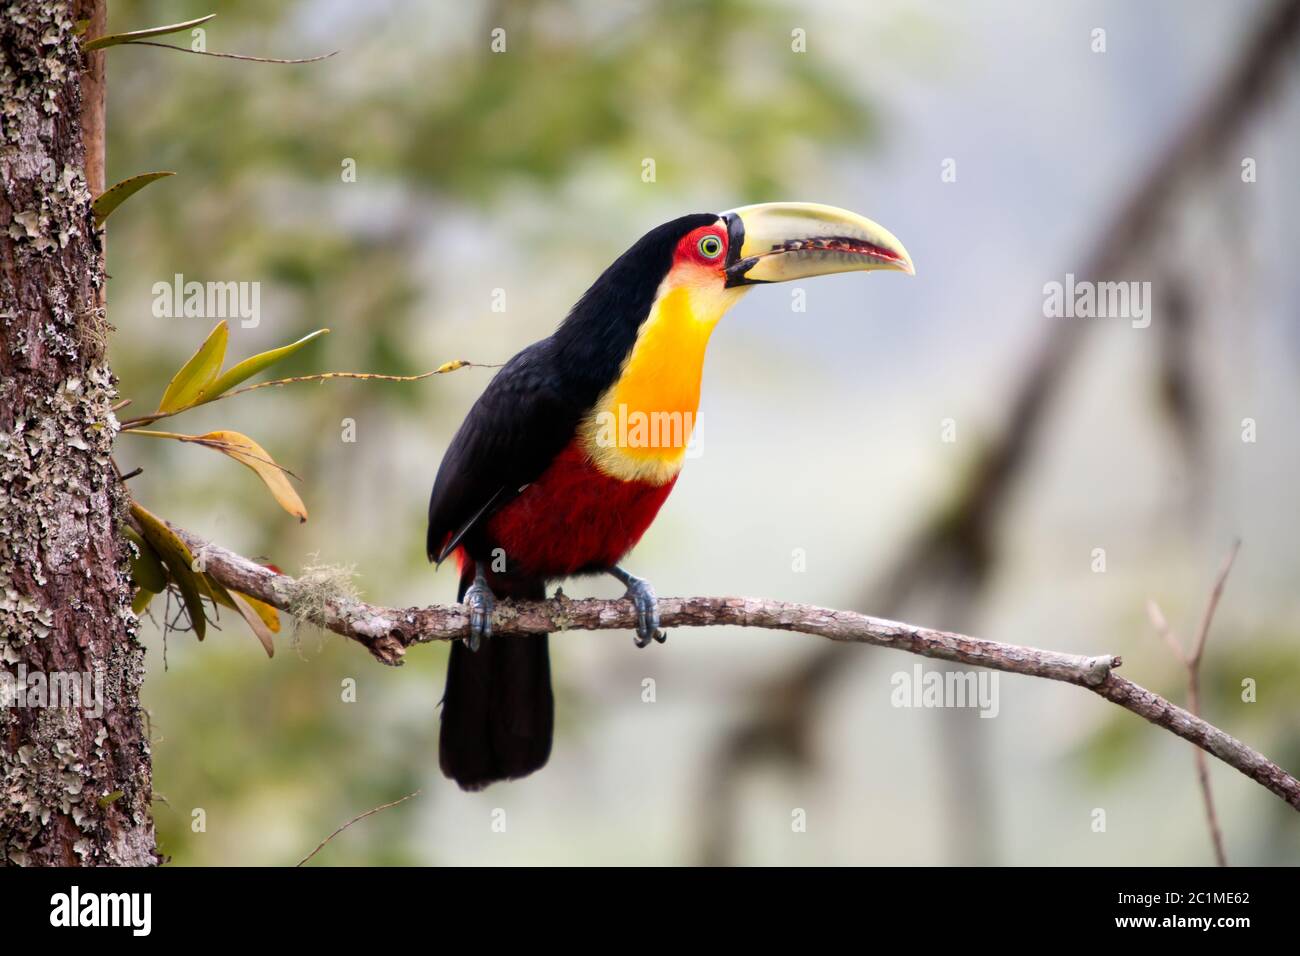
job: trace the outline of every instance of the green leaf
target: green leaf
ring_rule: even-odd
[[[160,555],[173,581],[180,591],[193,629],[199,640],[204,640],[206,626],[206,619],[201,596],[209,591],[193,567],[193,556],[187,545],[159,518],[132,500],[131,512],[141,527],[145,538]]]
[[[83,50],[89,51],[183,31],[213,19],[217,14],[210,14],[199,18],[179,23],[136,31],[101,36],[88,41],[83,44]]]
[[[211,401],[280,360],[292,354],[312,340],[329,332],[329,329],[319,329],[290,344],[255,355],[238,363],[227,370],[205,391],[203,402]]]
[[[138,588],[133,598],[132,607],[133,612],[138,617],[142,614],[156,595],[155,593],[143,588]]]
[[[127,199],[149,184],[159,179],[176,175],[170,171],[157,171],[140,174],[118,182],[93,200],[92,209],[96,225],[102,225],[112,212]]]
[[[135,547],[136,553],[131,556],[131,579],[138,587],[151,592],[160,593],[167,587],[167,577],[159,556],[155,549],[131,528],[124,528],[125,535]]]
[[[214,602],[234,610],[236,606],[230,593],[217,579],[205,572],[198,575],[200,581]]]
[[[200,347],[173,377],[166,389],[157,409],[158,413],[172,413],[192,406],[199,400],[217,378],[225,353],[228,337],[228,325],[223,319],[212,331]]]

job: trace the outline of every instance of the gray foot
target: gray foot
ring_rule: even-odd
[[[496,603],[496,598],[487,584],[485,577],[480,569],[473,584],[467,589],[462,602],[469,608],[470,628],[469,636],[463,640],[471,651],[477,651],[481,644],[481,639],[492,637],[492,616]]]
[[[635,645],[640,648],[646,647],[653,641],[664,644],[668,635],[660,629],[660,621],[657,605],[657,597],[653,587],[648,581],[634,576],[618,567],[614,567],[609,572],[627,586],[626,597],[632,601],[637,613]]]

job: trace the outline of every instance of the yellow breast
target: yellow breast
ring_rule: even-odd
[[[673,283],[671,274],[661,289],[616,382],[602,395],[579,431],[587,453],[601,471],[615,478],[662,484],[672,479],[681,469],[697,417],[704,358],[709,338],[719,319],[745,290],[723,288],[721,283]]]

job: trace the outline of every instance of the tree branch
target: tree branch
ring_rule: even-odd
[[[804,604],[738,597],[661,598],[658,603],[663,627],[732,625],[794,631],[842,642],[863,643],[1005,672],[1060,681],[1081,686],[1192,743],[1256,781],[1300,811],[1300,781],[1261,754],[1181,707],[1114,673],[1122,660],[1110,655],[1088,657],[992,641],[839,610]],[[252,596],[289,613],[307,606],[318,608],[310,622],[363,644],[382,664],[397,665],[411,645],[466,636],[469,617],[461,604],[392,609],[336,596],[305,600],[312,585],[274,571],[178,528],[173,528],[203,561],[205,571],[229,588]],[[539,634],[573,630],[634,629],[635,613],[629,600],[557,600],[498,603],[493,625],[500,632]]]
[[[309,854],[296,864],[296,867],[302,867],[307,863],[330,842],[341,833],[363,819],[387,809],[397,806],[419,795],[422,791],[418,790],[398,799],[373,808],[357,815],[335,830],[327,837]]]
[[[1171,649],[1186,671],[1188,691],[1188,711],[1196,717],[1200,718],[1200,667],[1210,628],[1227,579],[1240,548],[1241,541],[1237,540],[1226,557],[1217,576],[1200,623],[1197,635],[1190,651],[1184,651],[1182,645],[1173,633],[1158,605],[1152,600],[1148,601],[1148,613],[1155,628]],[[1218,821],[1205,753],[1199,749],[1194,752],[1197,775],[1217,864],[1223,868],[1228,865],[1222,831]]]

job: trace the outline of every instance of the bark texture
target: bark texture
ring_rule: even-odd
[[[107,329],[101,296],[104,280],[102,249],[92,218],[81,129],[81,60],[72,0],[0,0],[0,668],[34,686],[32,675],[89,674],[102,681],[102,715],[91,707],[7,706],[0,709],[0,862],[24,865],[144,865],[156,863],[149,746],[138,695],[143,673],[143,649],[136,640],[126,548],[117,532],[125,501],[109,458],[117,425],[111,410],[117,392],[105,355]]]

